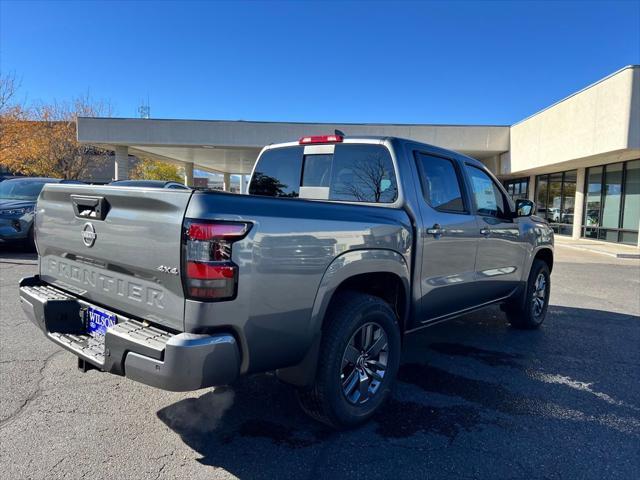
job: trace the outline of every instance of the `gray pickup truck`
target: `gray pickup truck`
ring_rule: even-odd
[[[251,178],[248,196],[218,192],[75,185],[47,185],[37,200],[36,241],[39,257],[39,275],[21,280],[20,293],[23,310],[49,339],[78,356],[80,369],[95,368],[166,390],[185,391],[229,384],[242,375],[270,371],[297,389],[301,407],[314,418],[340,429],[368,420],[388,397],[399,367],[403,335],[493,303],[500,303],[513,328],[538,328],[546,317],[553,260],[553,231],[545,221],[532,215],[534,206],[528,199],[514,202],[483,164],[471,158],[432,146],[398,138],[346,137],[335,135],[304,137],[295,142],[267,146],[261,152]]]

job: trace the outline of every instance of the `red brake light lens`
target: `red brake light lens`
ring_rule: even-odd
[[[217,238],[224,238],[243,237],[247,230],[247,224],[241,223],[193,223],[189,224],[188,235],[190,240],[209,240]]]
[[[187,262],[187,276],[192,279],[228,279],[234,277],[235,267],[228,265],[214,265],[198,262]]]
[[[333,135],[311,136],[304,136],[299,139],[299,144],[310,144],[333,143],[338,143],[343,142],[343,135]]]
[[[189,298],[208,300],[226,300],[234,298],[237,290],[238,276],[238,266],[232,262],[232,244],[245,237],[250,229],[250,224],[239,222],[207,222],[187,220],[185,224],[183,278],[186,292]]]

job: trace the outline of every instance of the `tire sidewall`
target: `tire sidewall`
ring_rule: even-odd
[[[546,263],[541,261],[536,260],[532,269],[528,284],[527,293],[527,297],[525,300],[525,304],[531,324],[537,325],[541,325],[545,320],[549,304],[550,288],[550,274],[549,269]],[[535,289],[535,282],[540,273],[544,274],[546,283],[544,304],[542,313],[537,317],[534,313],[533,296]]]
[[[334,343],[329,349],[331,358],[323,368],[325,376],[327,399],[330,403],[330,408],[337,418],[338,422],[344,425],[356,425],[371,417],[390,394],[399,367],[401,352],[400,332],[396,318],[392,310],[384,302],[380,301],[370,301],[363,304],[358,313],[351,319],[339,326],[340,332]],[[375,395],[362,405],[354,405],[349,402],[343,393],[340,379],[343,354],[353,334],[365,324],[372,322],[377,323],[384,331],[387,336],[389,357],[384,379]]]

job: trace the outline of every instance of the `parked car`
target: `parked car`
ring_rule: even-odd
[[[109,185],[125,187],[133,187],[156,188],[177,189],[181,189],[190,190],[190,188],[178,182],[173,181],[153,180],[117,180],[109,183]]]
[[[187,190],[161,191],[47,184],[39,198],[36,226],[40,273],[20,281],[20,295],[26,315],[54,342],[77,355],[81,369],[96,368],[166,390],[185,391],[232,383],[241,375],[274,370],[280,379],[296,387],[302,408],[313,417],[335,428],[351,427],[369,419],[389,396],[400,362],[402,336],[490,304],[501,304],[513,328],[538,329],[546,317],[553,263],[553,231],[545,220],[532,215],[534,206],[528,199],[513,203],[502,186],[481,162],[451,151],[404,139],[329,135],[265,147],[258,158],[247,195]]]
[[[6,179],[0,183],[0,244],[14,242],[19,242],[32,247],[34,231],[33,227],[34,213],[37,197],[46,183],[73,182],[54,178],[34,177],[15,177]]]

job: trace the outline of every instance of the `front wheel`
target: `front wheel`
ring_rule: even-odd
[[[388,304],[379,297],[353,292],[340,296],[329,313],[330,318],[323,334],[315,381],[311,387],[298,390],[298,399],[304,411],[314,418],[334,428],[349,428],[364,422],[374,414],[388,397],[398,371],[401,350],[400,331],[396,316]]]
[[[506,310],[508,319],[513,327],[523,329],[535,329],[540,327],[545,319],[549,303],[550,287],[550,272],[547,263],[539,259],[535,259],[532,265],[530,273],[524,294],[526,296],[516,305],[510,305]]]

